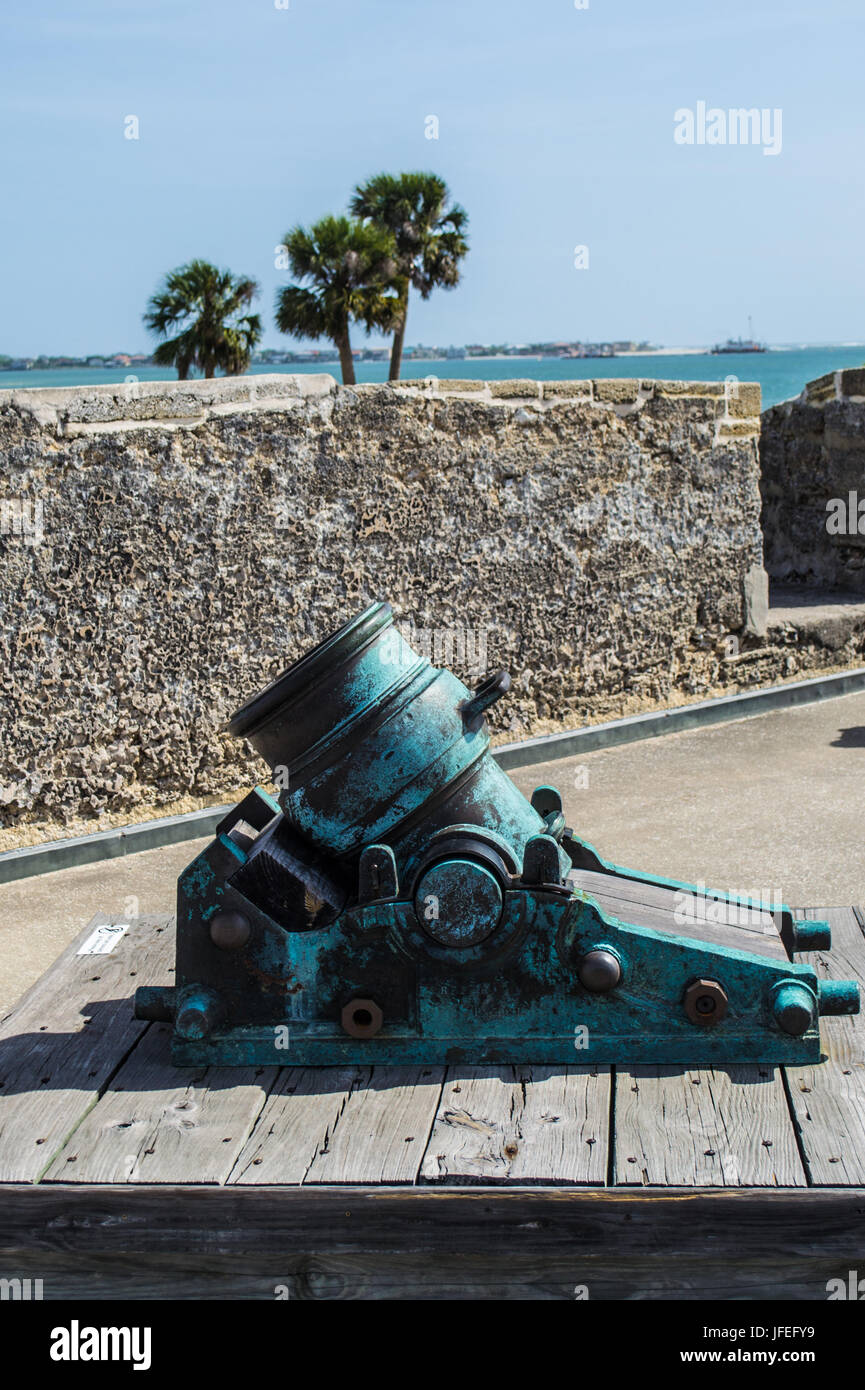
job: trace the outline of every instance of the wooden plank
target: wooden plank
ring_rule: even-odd
[[[619,1186],[768,1187],[802,1187],[807,1184],[788,1107],[780,1067],[750,1064],[705,1070],[666,1066],[617,1069],[615,1107],[615,1181]]]
[[[369,1084],[372,1072],[371,1067],[282,1068],[253,1130],[237,1159],[228,1181],[235,1185],[299,1184],[304,1181],[317,1155],[327,1149],[351,1094]]]
[[[590,1300],[585,1317],[598,1302],[628,1300],[629,1348],[641,1345],[631,1300],[637,1301],[644,1334],[651,1334],[656,1302],[754,1301],[826,1301],[831,1279],[848,1283],[848,1271],[862,1268],[860,1243],[858,1256],[850,1242],[842,1255],[800,1251],[782,1261],[769,1246],[761,1255],[744,1256],[726,1246],[687,1256],[656,1253],[637,1259],[620,1246],[601,1251],[575,1248],[569,1253],[532,1252],[523,1230],[507,1245],[479,1241],[470,1254],[407,1252],[394,1246],[381,1252],[353,1249],[326,1254],[300,1246],[295,1233],[286,1233],[284,1251],[223,1253],[221,1235],[215,1232],[210,1245],[193,1255],[178,1250],[147,1256],[134,1249],[113,1258],[97,1252],[84,1258],[56,1248],[33,1256],[16,1252],[12,1264],[18,1278],[42,1279],[46,1298],[68,1302],[99,1300],[219,1301],[234,1304],[240,1300],[293,1303],[328,1300],[369,1302],[420,1301],[474,1302]],[[556,1212],[533,1213],[534,1220],[555,1221]],[[87,1322],[115,1321],[98,1315],[90,1308]],[[616,1354],[619,1373],[626,1369],[625,1360]],[[199,1373],[206,1374],[206,1362],[198,1361]],[[498,1202],[498,1194],[486,1197],[490,1204]]]
[[[163,983],[171,976],[174,940],[170,916],[135,918],[110,955],[78,955],[80,947],[96,925],[124,919],[99,913],[0,1024],[0,1181],[35,1182],[149,1025],[133,1017],[132,996],[138,984]]]
[[[225,1182],[278,1073],[278,1067],[177,1068],[171,1065],[169,1047],[171,1028],[166,1024],[153,1024],[100,1100],[79,1124],[44,1176],[43,1181],[90,1183],[174,1183],[191,1180],[198,1184]]]
[[[432,1134],[420,1170],[425,1182],[534,1182],[604,1184],[607,1173],[610,1101],[610,1068],[604,1067],[490,1066],[449,1069]]]
[[[351,1091],[326,1143],[315,1155],[304,1180],[306,1184],[387,1183],[413,1183],[416,1179],[441,1096],[444,1068],[430,1067],[374,1067],[368,1086]]]
[[[824,1017],[820,1022],[824,1059],[819,1065],[785,1068],[789,1093],[809,1177],[814,1186],[865,1185],[865,1016],[861,1014],[847,1017]],[[796,958],[814,965],[820,979],[854,978],[859,981],[865,1003],[865,939],[855,910],[848,908],[809,909],[806,916],[829,921],[832,932],[831,951],[804,953]]]
[[[594,899],[603,912],[631,924],[703,941],[710,945],[730,947],[786,961],[788,957],[771,914],[749,910],[741,915],[748,919],[741,923],[719,923],[706,920],[678,923],[674,915],[685,906],[676,889],[629,880],[592,871],[574,870],[568,875],[568,881]]]
[[[860,1190],[617,1189],[558,1187],[397,1187],[144,1187],[51,1185],[0,1187],[0,1268],[45,1279],[46,1296],[200,1297],[217,1296],[272,1298],[275,1284],[288,1284],[292,1298],[445,1296],[573,1297],[575,1285],[587,1285],[590,1300],[677,1298],[786,1298],[826,1300],[826,1282],[859,1268],[865,1239],[865,1194]]]

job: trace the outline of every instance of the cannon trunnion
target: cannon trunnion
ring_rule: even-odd
[[[819,1016],[859,1011],[856,982],[819,980],[813,966],[792,961],[793,951],[829,948],[827,924],[795,921],[787,907],[747,902],[612,866],[567,827],[558,791],[540,786],[528,802],[490,755],[484,711],[509,690],[509,678],[500,672],[471,693],[454,675],[419,656],[396,630],[389,605],[379,602],[340,629],[235,714],[228,727],[269,762],[279,800],[257,787],[222,820],[212,841],[178,879],[176,984],[137,990],[136,1016],[173,1021],[172,1060],[186,1064],[505,1063],[802,1063],[820,1060]]]

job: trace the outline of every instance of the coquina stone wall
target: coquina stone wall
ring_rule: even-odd
[[[764,412],[760,451],[761,455],[765,565],[773,580],[865,593],[865,369],[835,371],[810,383],[799,398],[778,405]]]
[[[710,691],[720,685],[766,678],[766,663],[729,670],[735,652],[760,642],[765,620],[758,467],[759,387],[661,381],[504,382],[450,381],[342,388],[328,376],[272,375],[204,382],[0,392],[0,810],[6,827],[163,806],[186,794],[219,797],[263,774],[244,746],[218,732],[229,713],[303,651],[376,598],[390,599],[403,629],[472,684],[502,666],[512,673],[515,690],[494,711],[495,730],[513,738]]]

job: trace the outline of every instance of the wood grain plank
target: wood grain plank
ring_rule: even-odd
[[[337,1123],[343,1114],[351,1094],[369,1084],[372,1073],[371,1067],[323,1067],[319,1068],[285,1068],[281,1070],[253,1130],[238,1156],[228,1182],[241,1185],[299,1184],[304,1181],[317,1155],[328,1148]]]
[[[749,910],[741,915],[747,919],[742,922],[718,923],[707,920],[679,923],[674,916],[685,904],[675,889],[625,879],[586,870],[574,870],[568,875],[569,882],[592,897],[603,912],[631,924],[704,941],[708,944],[742,950],[786,961],[788,957],[771,914]]]
[[[750,1064],[705,1070],[647,1066],[619,1069],[616,1079],[615,1120],[615,1181],[618,1186],[771,1187],[803,1187],[807,1184],[789,1111],[780,1067]]]
[[[788,1090],[811,1182],[816,1186],[865,1186],[865,1016],[822,1017],[820,1025],[824,1061],[812,1066],[786,1068]],[[865,938],[854,910],[850,908],[809,909],[805,916],[829,921],[832,932],[831,951],[804,953],[796,959],[813,964],[820,979],[857,978],[865,1001]]]
[[[524,1182],[603,1184],[606,1176],[609,1144],[610,1074],[609,1067],[569,1066],[552,1067],[507,1066],[450,1068],[421,1169],[423,1182]]]
[[[304,1179],[305,1184],[388,1183],[415,1183],[441,1096],[444,1068],[431,1067],[375,1067],[368,1085],[351,1091],[324,1147],[317,1152]]]
[[[851,1239],[843,1254],[797,1250],[793,1256],[779,1257],[769,1245],[761,1255],[746,1257],[727,1238],[720,1249],[717,1239],[701,1252],[672,1256],[658,1247],[652,1255],[635,1259],[621,1239],[604,1251],[577,1246],[569,1253],[532,1253],[523,1228],[508,1245],[478,1236],[475,1250],[468,1254],[405,1252],[394,1234],[391,1248],[372,1252],[359,1247],[322,1254],[318,1248],[299,1248],[295,1234],[287,1232],[282,1253],[249,1250],[226,1256],[221,1235],[193,1255],[181,1251],[143,1256],[137,1248],[113,1257],[94,1252],[84,1258],[56,1248],[33,1255],[16,1252],[5,1268],[14,1268],[19,1278],[41,1279],[54,1301],[161,1300],[228,1302],[232,1307],[240,1300],[307,1302],[393,1302],[568,1301],[589,1299],[588,1319],[593,1305],[605,1300],[638,1301],[646,1320],[653,1318],[655,1302],[752,1301],[826,1301],[829,1280],[861,1267],[861,1244],[857,1251]],[[526,1221],[555,1222],[557,1211],[535,1212]],[[107,1322],[115,1319],[88,1310],[87,1322]],[[501,1188],[484,1199],[490,1207],[501,1201]],[[404,1230],[415,1225],[415,1212],[404,1214]],[[692,1310],[692,1323],[699,1326],[697,1309]],[[792,1228],[797,1229],[797,1213],[791,1213]]]
[[[615,1189],[537,1186],[355,1187],[144,1187],[42,1185],[0,1186],[0,1265],[6,1272],[45,1279],[46,1297],[241,1297],[273,1299],[275,1284],[289,1284],[291,1299],[398,1297],[565,1297],[572,1301],[575,1284],[587,1284],[591,1299],[762,1298],[825,1300],[827,1280],[861,1267],[865,1214],[861,1191],[846,1189]]]
[[[133,1017],[132,993],[139,984],[164,983],[171,978],[174,940],[170,916],[137,917],[109,955],[79,955],[77,951],[95,926],[112,921],[112,917],[99,913],[0,1024],[0,1181],[34,1183],[149,1025]]]
[[[43,1181],[90,1183],[222,1183],[227,1179],[278,1074],[277,1067],[178,1068],[171,1064],[169,1048],[171,1029],[167,1024],[152,1025],[100,1100],[81,1122],[43,1177]]]

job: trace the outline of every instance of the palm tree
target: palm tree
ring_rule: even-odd
[[[281,288],[276,297],[276,323],[280,331],[300,339],[329,338],[338,349],[344,385],[356,384],[350,341],[351,320],[362,322],[367,330],[392,328],[399,301],[399,286],[393,286],[396,267],[394,238],[386,230],[345,217],[328,215],[308,229],[298,226],[288,233],[283,242],[293,276],[311,282],[312,288],[294,284]]]
[[[409,290],[413,285],[425,300],[435,287],[454,288],[460,279],[459,262],[468,252],[468,243],[464,234],[468,224],[467,213],[458,203],[449,207],[450,193],[444,180],[432,173],[412,172],[398,175],[379,174],[356,188],[351,203],[351,210],[354,215],[391,231],[395,240],[398,261],[397,270],[402,279],[401,300],[395,324],[389,375],[390,381],[399,379],[406,324]]]
[[[143,319],[148,329],[166,339],[155,348],[153,359],[158,365],[176,366],[179,380],[186,380],[192,367],[198,367],[209,380],[219,368],[227,375],[242,374],[247,370],[252,350],[260,340],[262,332],[260,316],[240,313],[260,292],[257,283],[249,277],[233,275],[197,258],[167,274],[162,289],[151,297]],[[166,337],[172,330],[178,330],[174,337]]]

